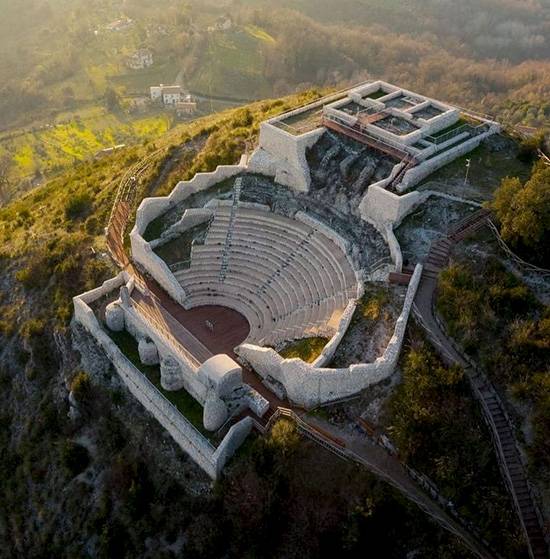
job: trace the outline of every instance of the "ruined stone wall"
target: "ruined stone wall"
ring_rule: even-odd
[[[143,267],[166,291],[175,301],[183,304],[186,298],[186,293],[178,282],[165,262],[155,254],[150,245],[143,237],[149,223],[188,197],[200,191],[205,190],[216,184],[234,176],[244,171],[246,167],[242,165],[234,165],[230,166],[218,166],[214,172],[208,173],[198,173],[189,181],[182,181],[178,183],[169,196],[148,198],[144,199],[137,210],[135,226],[130,234],[132,253],[132,260]]]
[[[247,362],[264,378],[271,377],[283,385],[290,400],[296,404],[308,408],[352,395],[388,377],[396,368],[404,337],[407,323],[422,274],[422,265],[417,265],[409,285],[401,314],[397,320],[393,335],[382,356],[373,363],[351,365],[346,368],[334,369],[319,367],[306,363],[300,359],[284,359],[273,349],[260,347],[249,344],[242,344],[237,351],[240,357]]]
[[[217,448],[212,457],[212,461],[216,470],[218,476],[220,474],[228,461],[236,452],[250,433],[253,426],[253,421],[251,417],[247,416],[231,427],[226,435]]]
[[[156,248],[181,235],[186,231],[204,223],[210,220],[213,216],[213,210],[208,208],[190,208],[185,210],[182,217],[174,224],[165,231],[164,231],[159,239],[155,239],[149,242],[152,248]]]
[[[419,119],[419,122],[423,124],[423,128],[424,136],[436,133],[456,123],[460,117],[460,111],[457,109],[451,109],[428,120],[424,119]]]
[[[103,329],[89,304],[127,283],[127,274],[123,272],[96,289],[73,298],[74,317],[95,339],[113,364],[121,380],[132,394],[159,423],[165,428],[175,441],[211,478],[216,479],[229,459],[236,451],[249,433],[252,425],[250,418],[246,418],[232,427],[216,449],[157,389],[126,357]]]
[[[388,245],[396,271],[402,271],[402,254],[401,249],[393,230],[416,206],[425,202],[430,193],[417,191],[402,195],[395,194],[376,184],[369,186],[367,193],[361,202],[359,207],[361,218],[373,225],[385,239]]]
[[[172,191],[168,197],[170,201],[171,205],[178,204],[193,194],[207,189],[225,180],[233,177],[246,170],[246,166],[241,162],[237,165],[222,165],[217,167],[215,171],[207,173],[197,173],[190,181],[180,181]]]
[[[350,249],[350,242],[345,239],[333,229],[314,217],[302,211],[300,211],[295,214],[294,218],[320,232],[341,249],[344,254],[349,255]],[[354,269],[353,263],[350,262],[350,266]]]
[[[105,296],[120,287],[126,284],[130,281],[130,277],[127,272],[123,271],[116,276],[106,281],[100,286],[80,295],[76,299],[86,304],[86,305]]]
[[[322,128],[300,135],[294,135],[273,125],[269,122],[261,123],[259,146],[249,161],[249,171],[274,177],[275,182],[301,192],[308,192],[311,184],[310,170],[306,158],[306,150],[314,145],[326,131]]]
[[[130,236],[132,248],[132,260],[144,268],[163,288],[174,300],[183,305],[186,298],[186,293],[173,274],[166,262],[159,257],[154,251],[149,243],[140,234],[133,231]]]
[[[313,367],[325,367],[332,359],[339,345],[348,329],[354,314],[357,304],[355,300],[350,300],[340,319],[337,330],[329,341],[325,346],[320,354],[313,363]]]
[[[362,218],[378,227],[388,224],[395,226],[416,206],[425,201],[427,197],[424,193],[416,191],[403,195],[396,194],[376,185],[370,185],[367,192],[360,205],[360,214]]]
[[[488,131],[475,137],[463,142],[441,154],[424,161],[406,172],[401,183],[397,186],[397,190],[401,192],[409,189],[434,172],[458,158],[468,153],[480,145],[484,139],[500,131],[500,127],[496,123],[491,125]]]
[[[184,418],[178,410],[167,400],[162,395],[126,357],[108,335],[101,327],[95,315],[82,298],[74,297],[75,319],[85,327],[102,348],[114,366],[122,381],[136,398],[160,423],[187,454],[204,470],[214,479],[217,475],[217,470],[212,458],[215,450],[206,438],[196,430],[194,426]]]

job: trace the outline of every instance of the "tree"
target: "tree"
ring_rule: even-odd
[[[114,112],[121,110],[121,100],[119,95],[115,89],[109,87],[106,90],[104,96],[104,102],[106,107],[109,111]]]
[[[544,133],[539,133],[523,140],[520,145],[518,156],[519,159],[523,161],[530,162],[534,160],[537,156],[538,150],[542,148],[544,144]]]
[[[527,258],[537,262],[547,262],[550,254],[550,167],[540,163],[535,166],[530,179],[523,186],[518,178],[505,178],[495,193],[494,200],[491,205],[499,221],[502,237]]]

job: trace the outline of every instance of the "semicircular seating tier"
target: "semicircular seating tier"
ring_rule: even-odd
[[[322,334],[337,328],[339,319],[349,300],[357,297],[357,280],[352,266],[343,250],[325,234],[307,224],[262,209],[219,203],[203,244],[194,244],[191,251],[191,263],[189,268],[174,273],[187,295],[184,307],[189,308],[205,305],[219,305],[231,308],[245,316],[251,326],[247,341],[260,344],[275,344],[282,341]]]

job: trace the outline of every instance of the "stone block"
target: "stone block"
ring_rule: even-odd
[[[143,338],[139,340],[138,346],[138,350],[141,362],[145,365],[155,365],[159,364],[159,356],[157,348],[154,342],[149,339]]]
[[[124,311],[118,301],[116,301],[107,305],[105,312],[105,319],[107,327],[112,331],[117,332],[124,330],[125,326],[125,322]]]
[[[207,398],[203,410],[203,427],[209,431],[216,431],[224,424],[228,417],[228,410],[226,404],[217,396],[212,391]]]
[[[161,376],[161,385],[165,390],[172,391],[183,389],[185,380],[181,367],[173,357],[169,356],[161,360],[160,364]]]

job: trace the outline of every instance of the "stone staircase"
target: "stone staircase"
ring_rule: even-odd
[[[436,280],[441,270],[447,266],[450,252],[452,246],[475,232],[485,225],[491,214],[489,210],[481,209],[459,222],[451,228],[449,230],[446,237],[441,238],[431,244],[429,252],[424,264],[424,276]]]
[[[529,544],[530,554],[533,559],[542,559],[548,557],[548,550],[541,527],[541,520],[534,502],[521,458],[517,448],[511,424],[504,407],[495,389],[485,376],[479,371],[472,369],[468,371],[471,384],[480,399],[485,413],[485,417],[490,427],[499,456],[499,463],[503,476],[506,481],[522,524],[523,529]]]
[[[232,204],[230,214],[229,224],[223,250],[222,252],[220,273],[219,280],[222,284],[227,276],[228,267],[229,263],[230,251],[235,219],[242,189],[242,178],[240,177],[236,179],[233,192]]]
[[[407,171],[409,170],[418,164],[418,161],[415,159],[405,158],[402,162],[402,167],[388,185],[387,189],[391,190],[395,189],[397,185],[401,182]]]
[[[285,260],[271,275],[271,276],[258,287],[256,293],[259,294],[265,291],[268,285],[272,282],[274,278],[281,275],[282,271],[284,271],[298,255],[303,247],[307,245],[316,231],[312,229],[301,239],[296,248],[296,249],[291,252]]]
[[[424,264],[423,277],[417,293],[417,308],[420,315],[422,324],[435,345],[454,361],[463,365],[473,391],[480,402],[485,420],[489,427],[497,453],[499,466],[515,505],[527,542],[531,559],[539,559],[548,558],[548,547],[544,537],[541,519],[530,489],[524,466],[516,445],[513,427],[496,390],[484,374],[468,358],[447,334],[433,309],[433,297],[439,273],[447,265],[452,245],[462,240],[485,225],[491,214],[488,210],[482,209],[461,221],[450,229],[447,236],[432,243],[430,250]]]

